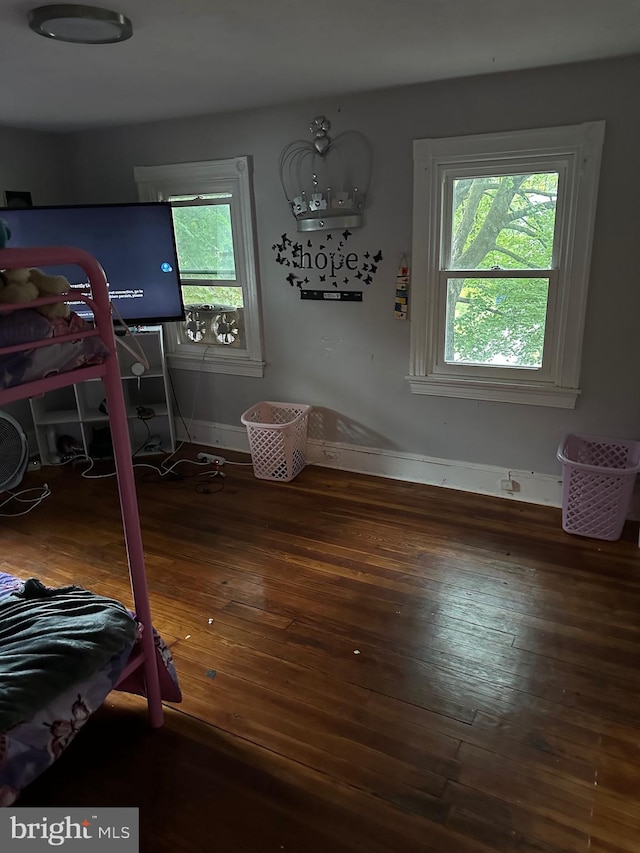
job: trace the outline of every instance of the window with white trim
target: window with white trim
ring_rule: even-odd
[[[259,294],[255,250],[250,157],[237,157],[232,159],[152,166],[136,167],[134,171],[140,199],[144,201],[169,201],[172,206],[181,283],[186,311],[186,322],[173,324],[168,332],[169,363],[177,367],[262,377],[264,371]]]
[[[583,125],[453,138],[414,141],[414,204],[410,386],[415,393],[573,408],[578,395],[581,352],[604,122],[594,122]]]

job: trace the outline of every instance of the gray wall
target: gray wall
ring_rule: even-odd
[[[64,203],[70,200],[69,151],[66,139],[59,134],[50,133],[0,126],[0,204],[4,204],[2,193],[6,190],[30,190],[34,205]]]
[[[640,303],[635,260],[640,239],[638,204],[640,118],[633,97],[640,84],[640,57],[433,83],[257,110],[73,134],[66,139],[75,200],[85,202],[136,200],[133,166],[249,155],[253,157],[267,367],[264,379],[205,374],[199,379],[195,418],[239,426],[242,411],[260,399],[307,402],[325,408],[325,439],[548,474],[560,471],[554,454],[562,434],[573,431],[636,438],[640,422],[640,396],[637,389]],[[575,411],[412,395],[405,380],[409,356],[409,325],[393,319],[395,272],[402,253],[411,249],[413,139],[567,124],[606,119],[606,134],[599,195],[581,385],[583,393]],[[296,227],[280,189],[277,167],[280,150],[293,139],[307,138],[309,121],[319,113],[331,118],[334,134],[350,129],[363,131],[374,148],[374,180],[365,224],[348,243],[355,252],[382,249],[385,259],[362,304],[306,302],[287,283],[270,247],[285,230],[291,237]],[[196,374],[174,371],[182,412],[188,417],[194,405]]]
[[[33,203],[37,205],[63,203],[70,200],[69,161],[68,147],[64,138],[58,134],[46,133],[0,126],[0,205],[4,204],[4,190],[31,191]],[[29,405],[27,401],[20,401],[5,409],[27,426],[30,422]]]

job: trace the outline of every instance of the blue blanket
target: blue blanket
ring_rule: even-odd
[[[114,657],[133,645],[136,632],[136,624],[122,603],[95,594],[80,587],[49,589],[33,578],[25,582],[22,590],[0,599],[0,733],[31,717],[40,708],[53,700],[71,685],[89,677]]]

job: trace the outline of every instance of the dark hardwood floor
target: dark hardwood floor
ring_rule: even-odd
[[[24,793],[20,805],[139,805],[142,850],[217,853],[429,853],[557,853],[633,853],[640,850],[640,561],[634,524],[614,543],[570,537],[561,530],[560,510],[310,467],[289,485],[257,481],[250,467],[227,466],[225,480],[196,488],[196,479],[158,483],[148,469],[139,469],[139,495],[155,625],[172,647],[184,694],[183,704],[167,708],[164,728],[150,731],[143,700],[114,692],[57,763]],[[54,494],[27,517],[0,520],[0,569],[55,585],[72,581],[130,603],[114,480],[86,480],[68,466],[29,474],[26,486],[47,479]]]

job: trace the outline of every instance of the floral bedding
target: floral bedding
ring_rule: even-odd
[[[103,363],[109,352],[98,336],[52,344],[44,347],[28,349],[0,357],[0,389],[7,388],[44,378],[51,375],[68,372],[81,367]],[[73,311],[68,318],[49,319],[33,309],[25,308],[0,313],[0,348],[29,343],[33,341],[57,337],[86,329],[90,326]]]
[[[123,682],[117,683],[141,634],[141,626],[132,632],[133,641],[126,641],[124,647],[88,676],[72,680],[53,698],[38,708],[26,719],[0,733],[0,806],[9,806],[18,798],[20,791],[55,761],[72,741],[91,715],[104,701],[109,692],[115,688],[144,695],[143,673],[139,668]],[[154,636],[162,696],[165,701],[180,702],[181,694],[175,667],[169,650],[154,628]],[[0,572],[0,609],[14,598],[17,593],[24,589],[27,582],[8,574]],[[26,677],[31,679],[38,666],[30,665]],[[135,613],[126,611],[135,626]],[[0,644],[0,658],[4,654]]]

